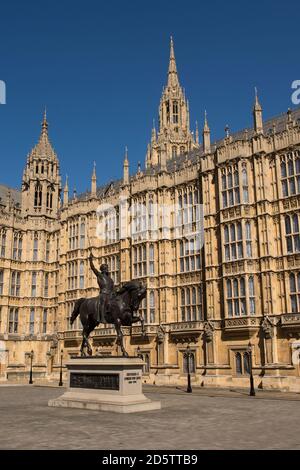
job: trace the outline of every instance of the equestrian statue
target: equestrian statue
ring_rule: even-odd
[[[90,252],[89,260],[91,269],[96,276],[100,292],[99,296],[91,298],[81,298],[76,301],[70,320],[71,326],[79,314],[83,329],[82,334],[83,338],[80,351],[82,356],[86,356],[85,347],[89,355],[92,355],[92,349],[89,343],[88,338],[91,332],[101,323],[105,323],[114,324],[117,335],[117,343],[121,348],[122,354],[127,357],[128,355],[124,347],[123,340],[122,326],[130,326],[134,323],[141,322],[142,328],[142,334],[145,335],[144,324],[144,319],[136,314],[141,302],[146,296],[146,289],[140,281],[132,281],[126,282],[118,289],[114,286],[114,282],[110,275],[108,265],[101,263],[99,271],[94,265],[92,252]]]

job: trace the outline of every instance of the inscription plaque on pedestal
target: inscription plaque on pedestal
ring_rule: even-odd
[[[70,387],[75,388],[97,389],[110,390],[119,390],[119,374],[112,374],[80,373],[76,373],[72,372],[70,375]]]

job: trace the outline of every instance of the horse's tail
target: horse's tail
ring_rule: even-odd
[[[80,312],[80,308],[82,303],[85,299],[83,298],[79,298],[75,303],[74,309],[71,316],[70,321],[71,325],[72,325],[79,314]]]

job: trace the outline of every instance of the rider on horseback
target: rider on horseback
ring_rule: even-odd
[[[113,279],[109,276],[108,264],[101,264],[100,271],[97,270],[93,262],[93,255],[91,251],[89,258],[91,268],[96,275],[98,284],[100,289],[99,303],[99,307],[97,310],[97,315],[96,320],[100,323],[106,323],[107,321],[105,314],[107,313],[112,295],[114,291],[114,283]]]

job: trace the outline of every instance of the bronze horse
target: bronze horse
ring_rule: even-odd
[[[144,336],[144,320],[142,317],[135,315],[143,298],[146,298],[146,289],[140,281],[131,281],[125,283],[121,288],[113,293],[110,301],[108,310],[105,315],[106,323],[114,324],[117,334],[117,343],[121,348],[123,356],[128,356],[123,343],[123,339],[122,326],[131,326],[132,324],[140,321],[142,326],[142,333]],[[96,319],[96,315],[99,308],[99,296],[91,298],[81,298],[76,301],[70,320],[72,325],[79,314],[83,329],[82,334],[83,338],[80,350],[82,356],[86,356],[85,346],[89,355],[92,355],[92,349],[89,343],[88,338],[91,332],[100,324]]]

